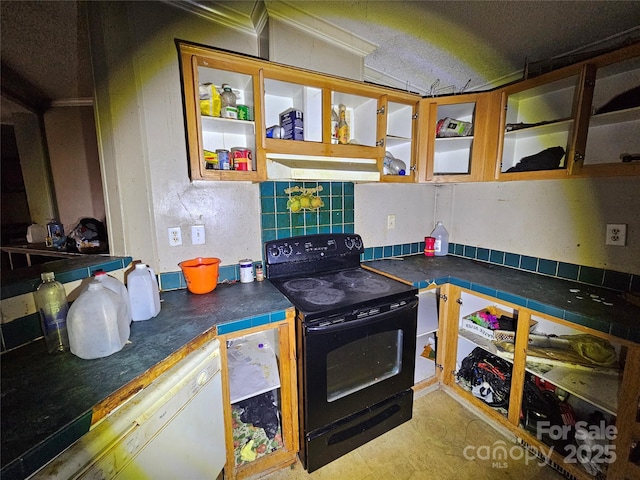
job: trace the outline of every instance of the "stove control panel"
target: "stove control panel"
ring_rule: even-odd
[[[320,234],[295,237],[265,242],[265,256],[267,265],[296,262],[324,261],[325,258],[341,257],[353,255],[358,257],[365,251],[361,237],[356,234]]]

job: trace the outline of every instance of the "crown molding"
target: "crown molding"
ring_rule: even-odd
[[[277,0],[266,0],[265,2],[269,17],[280,21],[294,28],[328,43],[358,55],[364,57],[376,50],[379,46],[332,24],[320,18],[310,14],[299,8],[285,1]]]
[[[196,15],[207,20],[248,35],[256,36],[256,30],[251,16],[242,13],[225,5],[209,1],[183,0],[162,0],[165,4],[185,11]]]
[[[50,107],[76,107],[93,106],[94,102],[93,98],[89,97],[83,98],[75,98],[59,99],[51,101]]]

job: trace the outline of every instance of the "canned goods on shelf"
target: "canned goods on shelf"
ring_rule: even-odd
[[[233,119],[237,119],[238,118],[238,114],[237,107],[231,106],[221,107],[221,112],[220,116],[223,118]]]
[[[231,157],[232,167],[234,170],[245,171],[253,170],[252,158],[252,154],[251,150],[243,147],[235,147],[231,149]]]
[[[218,154],[216,152],[212,152],[204,149],[205,168],[209,170],[214,170],[219,168]]]
[[[223,149],[216,149],[216,153],[218,156],[218,163],[219,169],[224,170],[231,170],[231,160],[230,151]]]
[[[251,121],[252,119],[252,114],[251,107],[250,107],[246,105],[237,105],[237,119],[240,120],[244,120]]]
[[[273,125],[275,126],[268,127],[266,130],[266,137],[269,138],[275,138],[279,139],[283,137],[284,133],[284,128],[279,125]]]

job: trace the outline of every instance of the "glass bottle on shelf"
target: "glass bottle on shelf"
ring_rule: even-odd
[[[337,113],[333,107],[332,106],[331,113],[331,143],[335,144],[338,143],[338,133],[339,117]]]
[[[338,144],[349,144],[350,135],[349,126],[346,120],[346,108],[344,104],[339,104],[339,112],[338,135]]]
[[[231,88],[228,84],[223,84],[222,87],[223,91],[221,94],[221,117],[226,118],[237,119],[237,115],[236,96],[233,92]]]

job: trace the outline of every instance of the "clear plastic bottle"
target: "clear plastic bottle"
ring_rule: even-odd
[[[350,139],[350,131],[349,126],[346,120],[346,108],[344,104],[339,104],[339,112],[338,135],[338,144],[348,144]]]
[[[40,275],[43,283],[39,285],[34,293],[35,303],[39,313],[46,346],[49,353],[60,353],[69,349],[69,340],[67,330],[67,322],[68,304],[64,287],[61,283],[55,280],[55,276],[53,272],[44,272]]]
[[[97,271],[94,275],[96,280],[100,281],[105,287],[117,294],[123,299],[126,305],[127,318],[131,323],[131,310],[130,301],[129,297],[128,292],[124,284],[119,280],[103,271]]]
[[[134,271],[130,272],[127,278],[127,288],[129,296],[132,316],[132,321],[140,321],[147,320],[156,316],[161,311],[158,285],[154,271],[145,264],[139,262],[135,267]]]
[[[438,221],[430,236],[435,238],[435,245],[434,252],[435,256],[443,256],[447,255],[449,246],[449,235],[442,222]]]
[[[124,299],[119,295],[104,286],[102,282],[94,279],[72,304],[69,310],[68,321],[70,350],[75,355],[84,359],[92,359],[106,357],[122,349],[130,336],[130,321],[127,317],[127,308]]]
[[[221,112],[220,116],[224,118],[228,118],[237,119],[237,104],[236,106],[237,99],[231,88],[228,84],[222,84],[221,103]]]

